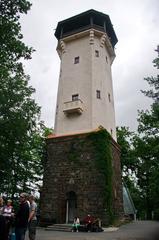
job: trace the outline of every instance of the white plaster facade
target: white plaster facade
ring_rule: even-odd
[[[115,57],[114,51],[106,33],[94,29],[90,29],[85,31],[60,39],[58,43],[57,50],[61,60],[58,91],[57,100],[55,122],[54,131],[56,135],[72,134],[91,131],[96,129],[100,126],[104,126],[116,141],[116,133],[115,118],[114,103],[111,68],[111,65]],[[78,93],[78,97],[77,101],[72,101],[72,95],[76,95]],[[79,57],[79,63],[74,64],[75,58]],[[97,91],[101,95],[97,97]]]

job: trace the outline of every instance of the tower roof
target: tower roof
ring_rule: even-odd
[[[59,22],[58,23],[55,33],[55,35],[58,40],[62,38],[73,34],[76,33],[93,28],[107,33],[107,34],[110,39],[113,48],[118,41],[110,19],[108,15],[101,12],[95,11],[97,10],[90,9],[90,10],[64,20]]]

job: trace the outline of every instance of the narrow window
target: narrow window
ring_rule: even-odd
[[[108,57],[106,55],[106,61],[108,64]]]
[[[100,90],[96,90],[96,96],[99,100],[101,98],[101,94]]]
[[[108,99],[110,103],[111,101],[110,92],[109,94],[108,92]]]
[[[60,78],[62,74],[62,69],[60,69]]]
[[[95,50],[95,56],[98,57],[99,57],[99,51],[97,50]]]
[[[56,111],[56,116],[58,113],[58,106],[57,104]]]
[[[117,198],[117,192],[115,188],[114,190],[114,196],[116,200]]]
[[[74,58],[74,64],[80,63],[79,62],[79,57],[80,56]]]
[[[79,99],[79,94],[76,94],[72,95],[72,101],[75,101]]]
[[[111,136],[113,134],[113,130],[111,128]]]

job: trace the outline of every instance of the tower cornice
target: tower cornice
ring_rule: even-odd
[[[92,28],[81,32],[75,33],[71,35],[64,37],[58,41],[57,51],[61,59],[61,55],[65,53],[67,50],[67,43],[81,38],[87,36],[89,36],[89,44],[94,44],[94,40],[95,36],[96,36],[100,38],[100,46],[102,49],[105,45],[107,47],[109,54],[111,58],[111,63],[112,63],[116,55],[111,43],[110,39],[107,34],[108,33]]]

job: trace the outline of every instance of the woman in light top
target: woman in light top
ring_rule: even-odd
[[[78,232],[78,229],[80,225],[80,221],[78,217],[75,217],[74,220],[72,227],[72,232],[75,232],[73,231]]]
[[[7,205],[5,205],[3,209],[3,213],[2,213],[5,219],[6,225],[6,232],[7,238],[5,239],[8,239],[10,230],[11,228],[12,223],[14,215],[14,212],[12,204],[12,200],[8,199],[10,200],[7,200]]]

